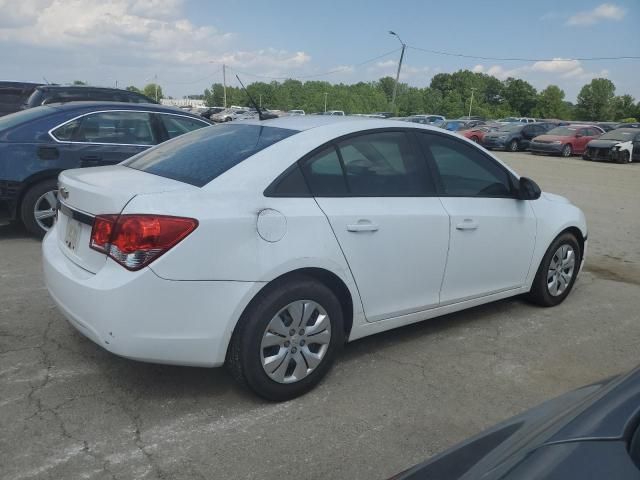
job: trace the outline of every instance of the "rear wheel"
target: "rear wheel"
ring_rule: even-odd
[[[244,312],[232,337],[227,362],[230,371],[237,380],[260,396],[269,400],[282,401],[294,398],[311,390],[327,373],[344,342],[343,318],[340,302],[328,287],[306,276],[299,276],[286,281],[275,283],[267,288]]]
[[[509,150],[512,152],[516,152],[519,150],[519,146],[517,140],[513,139],[509,144]]]
[[[573,153],[572,148],[570,144],[565,144],[562,148],[561,152],[561,156],[564,157],[570,157],[572,154]]]
[[[474,142],[475,143],[479,143],[479,137],[478,137],[474,135],[475,136],[470,137],[470,140]]]
[[[529,294],[530,300],[542,306],[548,307],[560,304],[569,294],[575,282],[580,266],[582,255],[579,243],[574,235],[570,233],[565,233],[556,238],[547,251],[540,265]]]
[[[32,234],[38,237],[42,238],[53,225],[57,211],[57,179],[48,179],[34,185],[27,191],[22,200],[20,208],[20,217],[26,229]]]

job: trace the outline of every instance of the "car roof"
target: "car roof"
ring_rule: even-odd
[[[68,90],[75,89],[79,90],[86,89],[107,91],[126,92],[131,94],[144,95],[140,93],[131,91],[118,88],[106,87],[87,85],[58,85],[40,84],[37,89],[44,90]]]
[[[108,102],[110,101],[75,101],[63,103],[52,103],[45,106],[53,108],[59,111],[82,111],[117,110],[141,110],[184,115],[202,119],[203,117],[184,111],[174,107],[148,103]]]

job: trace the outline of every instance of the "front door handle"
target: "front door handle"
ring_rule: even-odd
[[[479,228],[479,226],[478,222],[471,219],[466,219],[462,222],[457,224],[456,227],[457,230],[475,230]]]
[[[348,224],[346,229],[350,232],[374,232],[379,229],[378,225],[368,221],[359,220],[357,224]]]

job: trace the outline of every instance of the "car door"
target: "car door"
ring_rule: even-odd
[[[328,145],[301,162],[303,172],[318,204],[327,217],[348,263],[360,294],[367,320],[371,322],[424,310],[438,305],[440,288],[443,277],[449,240],[449,218],[437,196],[434,184],[421,154],[410,135],[402,130],[361,133]]]
[[[66,154],[74,159],[76,165],[82,167],[110,165],[119,163],[136,154],[141,152],[158,143],[158,135],[152,121],[152,117],[149,112],[121,110],[123,111],[104,111],[87,114],[62,125],[52,131],[52,135],[60,142],[65,142]]]
[[[577,133],[574,140],[574,147],[573,149],[574,153],[580,154],[584,152],[585,149],[588,142],[594,138],[592,134],[592,129],[588,128],[580,128]]]
[[[522,130],[521,134],[522,138],[520,145],[521,149],[526,149],[529,147],[531,140],[543,132],[542,129],[535,125],[531,125],[527,124]]]
[[[513,178],[505,167],[479,149],[457,139],[435,133],[419,133],[420,143],[434,172],[441,201],[450,218],[450,243],[440,299],[443,305],[519,288],[524,284],[530,267],[536,238],[536,220],[530,203],[513,197]]]

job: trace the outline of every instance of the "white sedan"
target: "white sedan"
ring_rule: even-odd
[[[147,362],[216,367],[226,363],[236,378],[262,397],[278,400],[292,398],[311,389],[327,372],[344,342],[515,295],[525,294],[544,307],[559,304],[569,295],[584,259],[588,234],[583,213],[565,198],[542,192],[532,180],[517,175],[489,152],[452,133],[422,125],[395,121],[323,116],[297,116],[264,121],[236,122],[194,132],[153,148],[116,166],[68,170],[59,175],[59,219],[43,241],[45,282],[52,297],[73,326],[103,348],[122,356]]]

